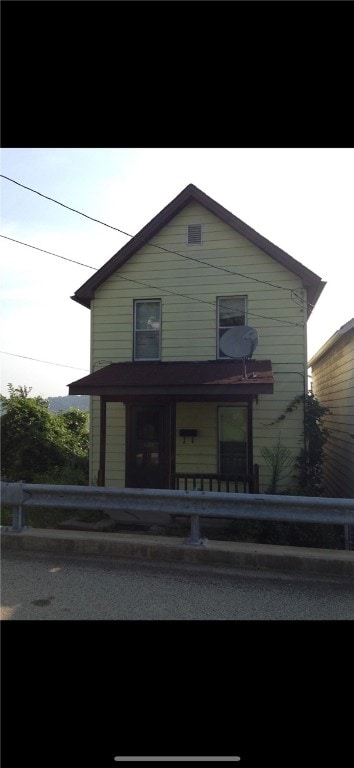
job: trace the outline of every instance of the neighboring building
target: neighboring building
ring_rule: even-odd
[[[307,319],[325,285],[321,278],[251,228],[191,183],[71,297],[91,310],[91,374],[69,385],[69,394],[91,394],[91,420],[90,482],[99,485],[160,488],[201,487],[200,474],[209,476],[204,489],[228,489],[223,477],[239,478],[239,490],[266,490],[271,472],[261,457],[262,446],[274,447],[279,438],[296,456],[300,450],[304,416],[299,408],[288,415],[285,423],[271,425],[284,411],[289,402],[304,391],[307,378]],[[247,348],[239,340],[243,325],[258,329],[258,344],[246,365],[246,376],[241,358]],[[223,336],[229,331],[240,336],[232,359],[225,354]],[[259,466],[259,483],[254,467]]]
[[[316,353],[311,359],[308,364],[312,371],[312,390],[322,405],[330,408],[331,413],[325,416],[323,423],[330,431],[330,436],[324,448],[323,481],[325,496],[334,497],[354,498],[354,319],[352,318],[336,332]]]

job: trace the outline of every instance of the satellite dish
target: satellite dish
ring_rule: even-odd
[[[219,345],[222,352],[226,356],[239,359],[240,358],[251,358],[253,353],[257,346],[258,342],[258,330],[249,326],[236,326],[226,331],[220,339]]]

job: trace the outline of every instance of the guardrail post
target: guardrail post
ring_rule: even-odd
[[[191,516],[191,536],[185,540],[184,544],[189,546],[202,547],[207,548],[207,540],[200,537],[200,530],[199,515],[193,514]]]
[[[24,492],[24,485],[23,481],[13,483],[1,481],[0,491],[1,489],[1,501],[4,506],[10,506],[12,514],[12,526],[9,530],[17,533],[22,531],[25,526],[25,515],[23,507],[23,504],[30,494]]]
[[[353,548],[354,532],[354,526],[352,525],[345,525],[344,527],[345,539],[345,549],[350,552]]]
[[[12,511],[12,527],[10,531],[20,533],[25,526],[25,516],[24,511],[22,505],[13,506]]]

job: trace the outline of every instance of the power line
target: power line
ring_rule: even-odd
[[[28,247],[32,248],[45,253],[52,255],[56,257],[67,261],[73,263],[92,269],[96,272],[97,268],[77,261],[48,251],[44,249],[38,247],[10,237],[0,234],[0,237],[4,238],[22,245]]]
[[[213,268],[220,271],[250,280],[276,288],[290,291],[292,297],[294,294],[300,301],[304,300],[296,294],[294,290],[254,277],[233,271],[224,267],[215,265],[211,265],[204,261],[195,257],[191,257],[171,249],[166,248],[148,241],[146,244],[158,249],[164,252],[173,254],[196,263]],[[69,206],[57,200],[4,175],[0,174],[1,177],[11,182],[67,209],[93,221],[127,236],[133,238],[134,236],[119,228],[102,221]],[[310,306],[315,306],[311,304]]]
[[[159,292],[163,292],[196,302],[203,303],[216,307],[216,302],[205,300],[192,296],[173,291],[164,287],[159,287],[145,282],[130,278],[117,274],[117,278],[121,280],[144,286],[150,289],[152,288]],[[97,272],[97,268],[91,266],[66,257],[64,257],[33,245],[0,234],[1,237],[17,243],[65,260],[93,270]],[[302,327],[302,323],[297,323],[293,321],[266,316],[254,313],[255,312],[248,312],[248,316],[272,320],[289,325],[292,325]],[[228,307],[225,303],[218,305],[224,309],[233,309],[232,307]]]
[[[36,194],[57,204],[67,209],[93,221],[107,227],[117,231],[129,237],[133,236],[118,228],[108,224],[69,206],[60,202],[55,199],[43,194],[38,191],[31,188],[13,179],[2,174],[0,174],[0,177],[10,181],[15,184]]]
[[[17,357],[46,364],[49,364],[61,367],[70,368],[76,370],[88,371],[90,369],[83,369],[78,367],[67,365],[42,360],[17,354],[13,353],[11,353],[0,350],[0,354],[3,354]]]

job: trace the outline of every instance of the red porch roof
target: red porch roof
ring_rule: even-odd
[[[272,394],[274,381],[271,361],[248,360],[246,364],[246,377],[244,377],[243,360],[221,360],[216,361],[182,362],[134,362],[112,363],[91,374],[69,384],[69,394],[79,394],[98,395],[121,400],[138,395],[142,398],[155,395],[176,399],[222,399],[245,395]]]

